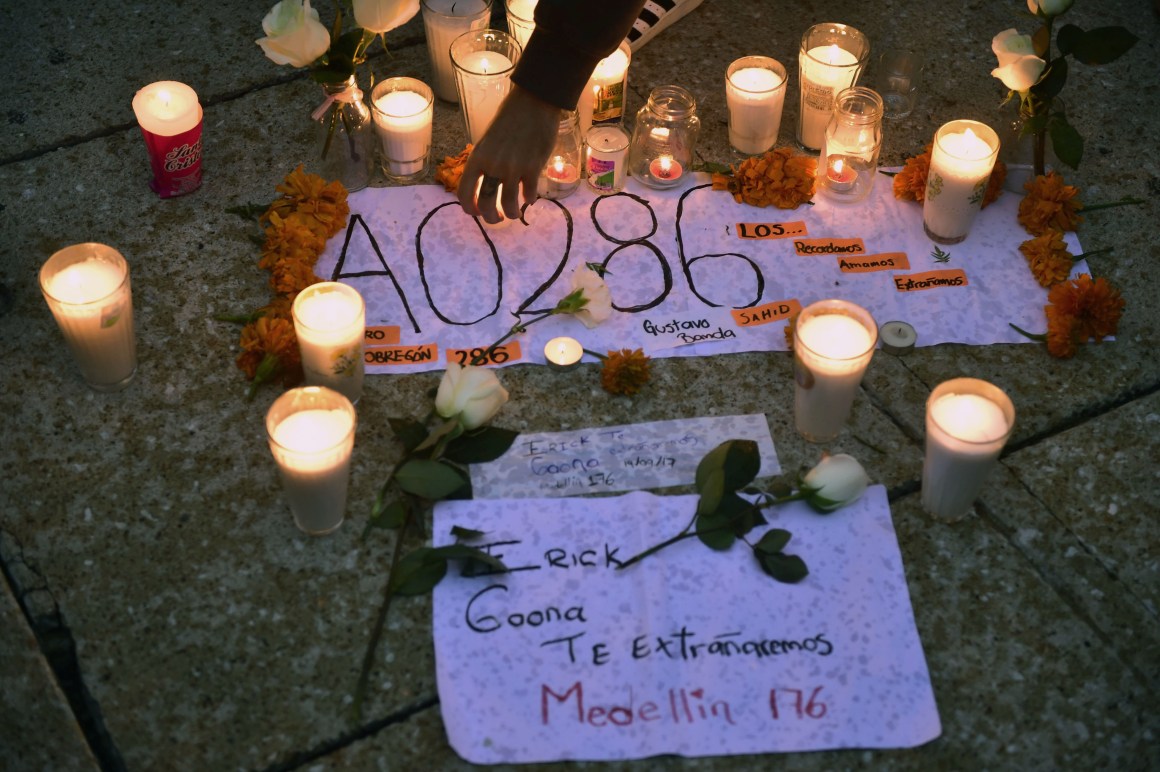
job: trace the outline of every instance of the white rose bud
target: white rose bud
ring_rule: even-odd
[[[1042,17],[1052,17],[1060,15],[1066,11],[1071,7],[1073,0],[1027,0],[1028,9],[1032,13]]]
[[[1045,62],[1034,54],[1034,47],[1030,36],[1017,33],[1015,29],[1008,29],[996,35],[992,42],[992,48],[1000,66],[992,71],[992,75],[1001,80],[1006,87],[1016,92],[1025,92],[1035,85],[1046,66]]]
[[[595,327],[609,318],[612,312],[611,301],[611,293],[603,278],[599,274],[588,267],[584,267],[572,274],[571,291],[582,290],[587,302],[575,315],[586,327],[590,329]]]
[[[464,429],[471,430],[486,424],[508,400],[508,393],[491,370],[470,366],[463,367],[453,362],[448,365],[437,391],[435,406],[439,415],[447,419],[457,417]]]
[[[256,41],[268,58],[278,64],[289,64],[295,67],[306,67],[327,52],[330,44],[330,37],[326,28],[319,20],[318,12],[310,7],[310,0],[280,0],[263,19],[262,25],[267,37]]]
[[[383,34],[404,24],[417,14],[419,10],[419,0],[353,0],[353,9],[356,22],[360,27],[377,34]]]
[[[803,491],[807,493],[805,500],[816,509],[822,512],[830,512],[854,502],[862,495],[869,483],[869,479],[863,467],[855,458],[847,454],[827,455],[804,478],[802,484]]]

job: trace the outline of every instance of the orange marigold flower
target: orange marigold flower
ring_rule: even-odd
[[[601,374],[601,385],[607,391],[614,394],[634,395],[648,382],[650,375],[650,358],[643,353],[642,349],[631,350],[623,349],[619,351],[609,351],[607,356],[603,361],[603,368]]]
[[[1031,235],[1041,235],[1049,229],[1054,228],[1063,231],[1075,231],[1082,218],[1078,213],[1082,208],[1082,203],[1075,198],[1079,192],[1076,187],[1064,184],[1062,176],[1054,172],[1037,176],[1025,184],[1026,195],[1019,205],[1018,212],[1018,221]]]
[[[784,331],[785,340],[787,347],[790,351],[794,351],[794,345],[795,331],[798,314],[796,313],[788,318]]]
[[[283,196],[273,202],[260,220],[269,221],[273,213],[285,219],[297,218],[304,226],[325,239],[337,234],[344,228],[349,215],[348,194],[344,186],[339,181],[327,182],[318,175],[305,173],[301,164],[275,189]]]
[[[896,199],[922,202],[924,201],[932,149],[932,144],[928,144],[924,152],[917,156],[907,159],[902,169],[893,177],[893,192]]]
[[[455,156],[446,156],[443,162],[438,165],[434,178],[435,182],[443,184],[447,192],[456,192],[462,176],[464,167],[473,148],[473,144],[468,144],[462,152]]]
[[[814,193],[816,157],[794,155],[789,148],[779,148],[762,155],[748,158],[732,168],[733,175],[714,174],[712,187],[716,190],[728,190],[737,202],[760,207],[771,206],[784,209],[792,209],[811,199]]]
[[[249,380],[253,380],[258,373],[258,368],[268,354],[278,359],[278,371],[282,376],[284,385],[291,386],[302,380],[302,371],[299,351],[293,324],[288,318],[264,316],[242,328],[240,340],[242,352],[236,359],[237,365],[246,375]]]
[[[271,269],[270,286],[277,294],[293,297],[306,287],[324,281],[314,273],[313,264],[296,260],[281,260]]]
[[[1077,339],[1082,342],[1093,338],[1097,341],[1115,334],[1126,303],[1117,289],[1102,277],[1093,281],[1090,275],[1081,273],[1077,278],[1060,283],[1051,288],[1048,295],[1050,306],[1046,309],[1050,326],[1054,316],[1069,316],[1075,318]]]
[[[265,240],[258,266],[270,271],[280,262],[287,260],[306,263],[314,266],[325,247],[325,238],[311,230],[296,218],[285,219],[276,212],[271,212],[265,232]]]
[[[1070,274],[1074,261],[1073,257],[1067,248],[1060,231],[1051,230],[1043,234],[1024,242],[1019,249],[1027,261],[1033,275],[1041,287],[1050,287],[1067,279]]]
[[[1048,312],[1048,328],[1046,334],[1046,343],[1049,354],[1057,358],[1071,358],[1076,352],[1078,345],[1078,323],[1075,317],[1060,313],[1052,313],[1050,306]]]
[[[1007,174],[1007,168],[1005,163],[1001,161],[996,161],[988,182],[980,208],[985,208],[999,198],[1002,193]]]

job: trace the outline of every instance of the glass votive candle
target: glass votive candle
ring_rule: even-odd
[[[462,113],[469,142],[477,144],[493,120],[511,87],[511,77],[522,50],[515,38],[503,30],[483,29],[464,33],[451,44],[450,54]]]
[[[787,79],[785,67],[773,58],[762,56],[745,56],[731,63],[726,72],[726,99],[728,110],[728,132],[731,146],[739,152],[748,155],[756,155],[766,152],[775,145],[778,137],[785,99]]]
[[[561,120],[558,125],[557,140],[539,179],[537,192],[542,196],[552,199],[562,199],[572,194],[579,187],[582,163],[581,158],[582,154],[581,139],[577,118],[575,111],[563,111]]]
[[[924,230],[930,239],[941,244],[956,244],[965,239],[980,208],[999,150],[1000,143],[997,133],[987,125],[973,120],[955,120],[944,125],[935,133],[923,209]]]
[[[433,90],[439,98],[455,104],[459,99],[450,53],[450,46],[454,40],[468,31],[486,28],[491,16],[491,0],[421,0],[421,10],[428,51],[433,77]]]
[[[365,369],[364,356],[365,334],[365,303],[360,293],[351,286],[337,282],[322,282],[311,285],[300,292],[292,304],[292,314],[306,383],[310,385],[326,386],[342,394],[352,402],[357,402],[362,393]]]
[[[799,50],[799,73],[800,105],[797,138],[799,145],[808,150],[817,151],[822,147],[826,127],[829,121],[836,95],[844,89],[854,86],[869,57],[870,45],[868,38],[858,30],[845,24],[824,23],[811,26],[803,35]]]
[[[380,166],[386,177],[397,182],[411,182],[423,176],[427,172],[432,135],[433,107],[434,94],[430,87],[416,79],[408,77],[392,77],[377,83],[372,92],[372,105],[376,131],[380,142]]]
[[[273,403],[267,413],[266,424],[269,446],[279,470],[284,492],[298,528],[307,534],[322,535],[336,530],[343,523],[357,415],[351,401],[334,390],[317,386],[306,386],[288,390]]]
[[[827,126],[817,169],[817,188],[833,200],[851,203],[863,200],[871,192],[877,173],[877,164],[882,142],[882,125],[883,105],[881,97],[873,90],[862,87],[844,89],[836,98],[833,112]]]
[[[105,392],[119,391],[128,385],[135,373],[137,362],[130,280],[127,262],[118,251],[106,245],[95,243],[80,243],[57,251],[43,265],[39,274],[40,287],[49,308],[88,385],[95,390]]]
[[[535,28],[534,13],[538,0],[505,0],[505,15],[508,32],[513,36],[522,48],[526,47],[529,39]]]
[[[593,127],[585,137],[585,177],[590,187],[598,193],[605,194],[617,192],[623,189],[625,182],[629,144],[629,135],[618,125],[611,124]]]
[[[926,432],[921,501],[923,509],[937,521],[952,522],[962,519],[970,510],[1012,432],[1015,416],[1013,403],[1004,391],[982,379],[956,378],[938,385],[927,400],[925,422]]]
[[[700,128],[700,121],[696,113],[696,101],[692,94],[682,87],[670,85],[653,89],[646,105],[637,112],[629,153],[629,170],[631,175],[646,186],[662,189],[678,186],[692,169],[694,151]]]
[[[877,327],[870,313],[856,304],[842,300],[832,299],[812,303],[800,312],[794,326],[795,424],[799,433],[810,442],[827,442],[838,436],[849,415],[864,373],[872,357],[878,336]]]

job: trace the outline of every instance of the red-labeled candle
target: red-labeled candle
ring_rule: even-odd
[[[202,111],[196,92],[186,84],[174,81],[161,81],[150,84],[138,91],[132,102],[134,112],[141,129],[149,155],[153,176],[149,186],[162,198],[178,196],[196,190],[201,185],[202,129]]]

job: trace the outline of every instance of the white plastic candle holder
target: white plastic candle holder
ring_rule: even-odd
[[[864,308],[848,301],[834,299],[815,302],[801,311],[794,325],[795,425],[802,437],[812,442],[826,442],[836,438],[845,424],[850,412],[864,373],[872,357],[878,334],[874,319]]]
[[[925,422],[926,432],[921,501],[923,509],[935,519],[944,522],[955,522],[966,516],[982,489],[1014,427],[1015,413],[1013,403],[1004,391],[986,381],[973,378],[956,378],[938,385],[927,400]]]

